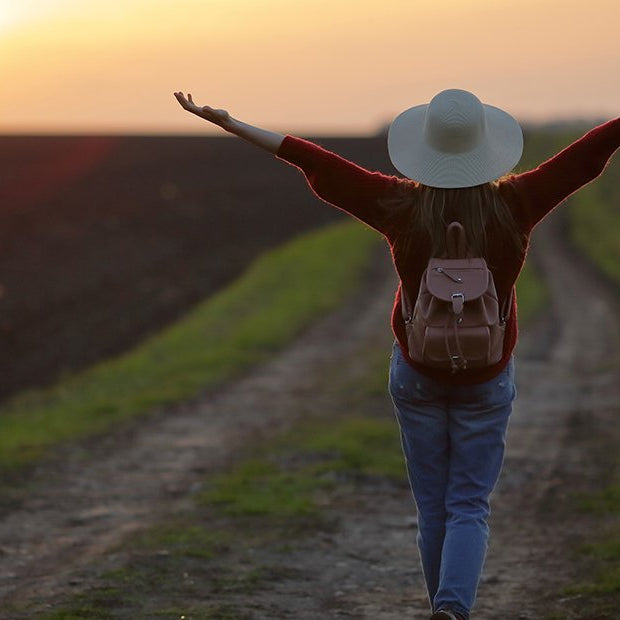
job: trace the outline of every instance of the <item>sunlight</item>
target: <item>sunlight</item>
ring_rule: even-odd
[[[80,5],[78,0],[0,0],[0,31],[4,31],[37,22],[41,23],[56,16],[62,16]]]
[[[357,0],[354,12],[347,0],[182,0],[0,0],[0,82],[20,85],[22,95],[45,102],[44,107],[16,106],[8,88],[0,93],[0,131],[31,131],[35,127],[75,128],[132,127],[192,131],[192,120],[176,114],[170,89],[191,89],[202,98],[214,98],[240,115],[276,128],[299,128],[307,123],[340,130],[366,132],[414,101],[424,101],[447,85],[472,89],[484,100],[529,117],[612,114],[620,85],[609,78],[619,62],[615,22],[607,17],[614,12],[617,0],[590,0],[587,21],[577,0],[504,0],[500,4],[492,0],[386,0],[378,13],[372,0]],[[578,38],[582,47],[557,53],[559,42]],[[130,92],[140,96],[120,96]]]
[[[4,31],[12,27],[19,19],[19,7],[13,4],[9,4],[6,0],[0,3],[0,32]]]

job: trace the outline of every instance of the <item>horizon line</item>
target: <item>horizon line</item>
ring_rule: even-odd
[[[16,129],[0,127],[0,138],[9,137],[168,137],[191,138],[236,138],[234,134],[207,125],[204,129],[191,131],[175,129],[103,129],[48,128]],[[381,137],[387,134],[389,124],[385,124],[372,131],[356,131],[346,130],[340,131],[325,128],[321,129],[302,128],[285,130],[280,129],[273,130],[286,135],[294,135],[300,137],[329,138],[374,138]],[[556,127],[560,129],[570,127],[582,126],[592,124],[597,125],[612,119],[602,115],[577,115],[572,117],[540,119],[533,118],[517,121],[524,130]]]

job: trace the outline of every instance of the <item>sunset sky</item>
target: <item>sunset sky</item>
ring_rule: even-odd
[[[206,133],[215,128],[182,111],[172,96],[174,89],[193,93],[197,102],[223,108],[242,120],[277,130],[310,134],[365,134],[376,131],[406,107],[426,102],[444,88],[465,88],[486,102],[504,108],[522,121],[584,117],[609,118],[618,116],[620,105],[620,44],[617,0],[307,0],[0,0],[0,132]]]

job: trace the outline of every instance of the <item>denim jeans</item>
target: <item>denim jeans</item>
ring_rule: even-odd
[[[400,429],[409,480],[418,512],[418,529],[417,542],[432,610],[447,608],[462,614],[467,618],[473,606],[486,552],[489,532],[487,521],[490,512],[489,497],[499,476],[503,460],[508,421],[516,391],[514,381],[514,362],[512,358],[502,372],[490,381],[475,385],[455,386],[433,380],[418,372],[406,362],[399,346],[395,343],[390,368],[390,392]]]

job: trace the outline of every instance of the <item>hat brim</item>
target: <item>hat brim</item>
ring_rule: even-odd
[[[470,187],[494,180],[509,172],[520,160],[523,149],[523,134],[520,126],[514,118],[503,110],[483,103],[485,111],[485,124],[484,137],[473,149],[459,153],[448,153],[435,149],[426,142],[424,135],[424,123],[428,103],[407,109],[395,118],[388,131],[388,153],[394,167],[406,177],[431,187],[448,188]]]

